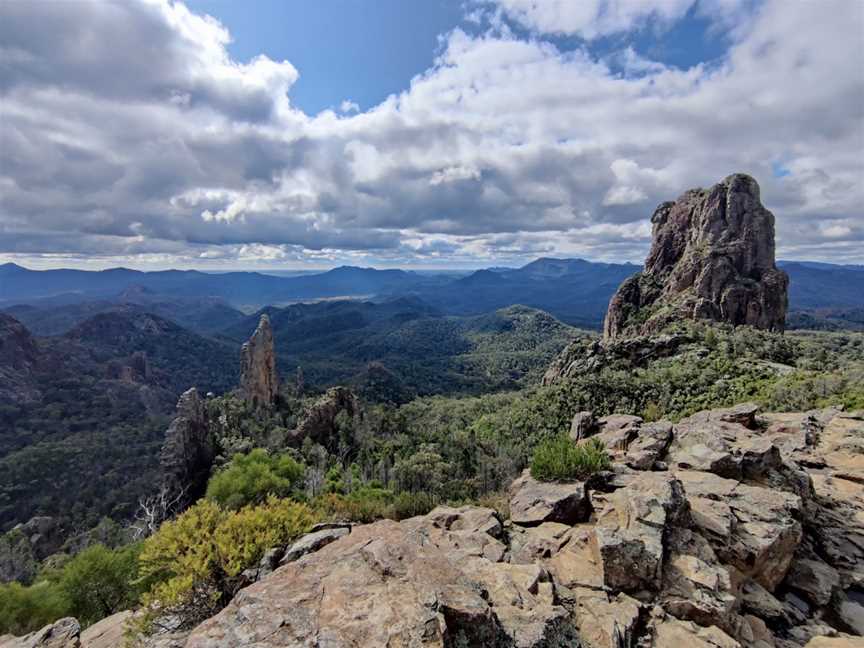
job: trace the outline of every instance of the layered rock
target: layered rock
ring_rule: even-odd
[[[204,403],[195,388],[191,388],[182,394],[177,405],[177,414],[167,430],[160,456],[160,462],[163,474],[163,487],[168,501],[176,502],[178,510],[186,507],[203,494],[216,454],[216,444],[206,413]]]
[[[652,215],[652,246],[643,270],[624,282],[610,301],[604,325],[604,338],[608,340],[657,332],[669,323],[679,319],[705,319],[778,331],[783,331],[787,306],[788,276],[775,267],[774,216],[761,204],[759,186],[752,177],[735,173],[709,189],[694,189],[686,192],[675,201],[661,204]]]
[[[268,407],[275,402],[279,390],[278,375],[276,369],[273,335],[268,314],[261,314],[258,327],[248,341],[242,345],[241,352],[240,390],[244,400],[254,408],[263,407]]]

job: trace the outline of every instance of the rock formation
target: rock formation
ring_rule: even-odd
[[[192,388],[182,394],[177,405],[177,414],[167,430],[159,461],[163,472],[163,487],[166,501],[176,502],[178,510],[182,510],[203,494],[216,454],[214,436],[210,428],[203,402],[195,388]]]
[[[273,335],[268,314],[262,314],[257,328],[248,341],[243,344],[241,351],[241,361],[240,390],[245,401],[255,408],[271,406],[274,402],[278,393],[278,377],[276,369]]]
[[[299,446],[306,437],[332,451],[338,447],[340,431],[338,417],[342,414],[352,421],[362,415],[360,404],[357,398],[352,391],[344,387],[335,387],[330,389],[310,407],[296,428],[289,433],[290,445]]]
[[[864,559],[864,414],[828,409],[802,413],[759,415],[756,406],[746,405],[698,413],[678,423],[647,423],[634,416],[595,417],[583,411],[578,442],[600,438],[614,459],[613,470],[593,476],[587,483],[541,483],[524,474],[511,488],[511,519],[504,523],[493,509],[472,506],[435,508],[430,514],[399,522],[386,520],[359,526],[323,525],[289,547],[272,550],[229,606],[188,634],[150,640],[148,647],[223,648],[290,648],[311,645],[547,648],[569,646],[584,648],[849,648],[862,645],[864,607],[861,603]]]
[[[775,267],[774,216],[761,204],[759,186],[752,177],[735,173],[709,189],[695,189],[685,192],[677,201],[661,203],[652,216],[652,246],[643,270],[625,281],[610,301],[604,325],[604,339],[609,340],[621,337],[654,333],[678,318],[705,319],[778,331],[783,331],[787,306],[788,276]]]

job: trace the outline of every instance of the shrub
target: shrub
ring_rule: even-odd
[[[253,450],[247,454],[235,456],[227,466],[218,472],[209,480],[206,496],[225,508],[236,510],[250,504],[262,502],[270,495],[286,497],[295,493],[302,483],[304,475],[304,466],[286,454],[271,455],[261,448]]]
[[[40,581],[28,587],[16,582],[5,584],[0,583],[0,635],[6,634],[23,635],[39,628],[69,614],[70,604],[63,591],[54,582]]]
[[[254,507],[247,507],[227,517],[216,529],[215,540],[219,556],[220,566],[229,577],[236,576],[245,569],[258,563],[266,550],[272,547],[286,545],[308,530],[315,521],[315,516],[307,506],[285,499],[278,499],[271,496],[264,504]]]
[[[275,546],[286,545],[307,530],[316,519],[307,505],[270,496],[264,504],[246,507],[237,512],[223,511],[212,501],[203,499],[174,520],[163,524],[159,531],[145,541],[140,557],[139,576],[154,583],[141,599],[146,608],[139,627],[145,632],[153,630],[157,619],[166,615],[176,615],[186,627],[214,614],[230,600],[238,585],[236,577],[244,570],[257,564],[266,549]]]
[[[566,480],[582,479],[592,474],[609,468],[611,463],[603,443],[596,439],[589,439],[586,443],[576,444],[565,434],[557,434],[540,442],[535,449],[531,465],[531,473],[534,478],[543,481]]]
[[[74,557],[63,567],[58,585],[69,601],[69,613],[77,618],[85,627],[116,612],[127,609],[136,604],[141,590],[134,582],[137,573],[140,544],[135,544],[116,550],[111,550],[104,546],[97,544],[86,549]]]

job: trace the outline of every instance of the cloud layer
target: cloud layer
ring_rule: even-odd
[[[456,30],[442,37],[441,56],[402,93],[361,114],[352,103],[311,117],[291,105],[291,88],[299,73],[290,63],[261,56],[245,64],[230,59],[228,30],[212,18],[196,15],[177,2],[5,2],[0,9],[0,256],[11,258],[108,258],[140,265],[292,264],[355,261],[385,265],[453,260],[464,263],[558,254],[617,260],[641,260],[651,231],[646,222],[656,205],[694,186],[707,186],[736,170],[752,173],[761,183],[764,202],[775,212],[781,256],[862,262],[864,189],[864,5],[853,0],[828,3],[712,3],[712,19],[731,44],[723,60],[682,70],[647,60],[628,47],[599,59],[590,46],[591,39],[635,29],[661,29],[700,7],[687,0],[554,3],[503,0],[474,34]],[[564,51],[551,44],[547,33],[578,35],[585,45]]]

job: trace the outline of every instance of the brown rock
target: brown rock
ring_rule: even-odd
[[[587,482],[541,482],[531,477],[529,470],[525,470],[520,478],[513,482],[510,489],[510,518],[513,523],[524,526],[538,525],[544,522],[557,522],[570,525],[587,520],[590,513]]]
[[[81,648],[116,648],[124,645],[127,623],[132,617],[132,611],[123,611],[112,615],[90,626],[81,633]]]
[[[278,376],[276,371],[273,335],[268,314],[262,314],[257,328],[248,341],[242,345],[241,355],[240,391],[245,401],[253,407],[268,407],[274,403],[278,392]]]
[[[553,590],[543,570],[535,565],[511,565],[461,551],[462,544],[473,537],[473,546],[481,545],[480,534],[496,542],[496,538],[472,528],[495,515],[493,511],[468,508],[454,515],[446,511],[400,523],[383,521],[357,527],[349,534],[298,561],[282,567],[267,578],[241,591],[227,608],[195,629],[186,643],[187,648],[233,648],[253,645],[257,648],[286,648],[310,645],[357,646],[447,646],[454,645],[541,647],[577,641],[566,611],[554,603]],[[450,519],[449,528],[438,526]]]
[[[604,339],[609,340],[623,336],[642,335],[658,331],[670,322],[681,318],[714,320],[737,325],[745,324],[768,330],[783,330],[787,305],[788,276],[775,267],[774,216],[761,205],[759,187],[754,178],[736,173],[708,190],[698,189],[687,191],[677,201],[662,203],[652,215],[652,245],[643,271],[626,280],[611,299],[604,324]]]
[[[313,553],[330,543],[350,533],[350,529],[345,527],[330,529],[325,529],[310,533],[308,533],[297,540],[286,552],[280,563],[282,564],[292,562],[308,554]]]

